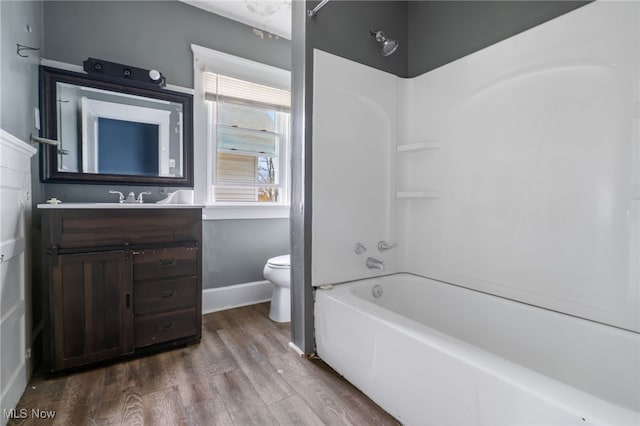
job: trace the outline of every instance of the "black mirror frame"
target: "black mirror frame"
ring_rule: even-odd
[[[97,174],[77,172],[62,172],[58,170],[57,157],[57,146],[47,145],[41,145],[40,150],[41,181],[45,183],[121,184],[183,187],[193,187],[193,96],[189,94],[162,89],[146,88],[114,83],[93,78],[87,74],[64,70],[40,65],[39,70],[39,86],[41,121],[41,128],[40,137],[57,140],[57,126],[56,87],[58,82],[82,86],[179,103],[183,108],[183,177],[145,176],[106,174]]]

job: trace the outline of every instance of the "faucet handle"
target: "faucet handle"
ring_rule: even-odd
[[[119,194],[119,197],[118,202],[123,204],[125,199],[123,193],[119,191],[111,190],[110,189],[109,193],[114,194]]]
[[[151,195],[151,192],[146,191],[144,192],[140,192],[138,196],[137,201],[139,203],[144,203],[143,196],[144,195]]]
[[[366,247],[361,243],[357,243],[354,247],[354,252],[359,255],[367,251]]]
[[[392,245],[389,244],[385,241],[380,241],[377,246],[379,251],[382,252],[389,250],[397,246],[397,243],[391,244]]]

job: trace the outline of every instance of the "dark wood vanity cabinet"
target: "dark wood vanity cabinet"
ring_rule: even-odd
[[[50,294],[53,325],[52,330],[52,364],[58,368],[67,368],[132,353],[134,348],[132,327],[133,319],[131,304],[132,286],[131,261],[123,251],[108,251],[104,252],[59,255],[51,269],[51,279]]]
[[[42,209],[45,283],[45,306],[48,310],[49,321],[45,325],[45,358],[51,371],[56,371],[120,357],[160,347],[198,342],[201,336],[201,210],[197,208],[137,209],[68,209],[59,208]]]

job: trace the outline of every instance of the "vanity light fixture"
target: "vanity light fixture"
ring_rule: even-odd
[[[161,80],[163,78],[161,73],[157,70],[154,69],[150,70],[148,74],[150,79],[155,82],[157,82]]]
[[[93,77],[101,80],[138,87],[155,88],[167,86],[165,78],[158,70],[154,69],[149,70],[116,63],[94,58],[89,58],[83,62],[85,72]]]

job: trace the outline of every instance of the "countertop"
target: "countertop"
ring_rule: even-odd
[[[201,209],[205,207],[203,204],[189,204],[149,203],[98,203],[84,202],[80,203],[76,202],[62,202],[58,204],[51,204],[45,203],[36,205],[38,209],[184,209],[197,208]]]

